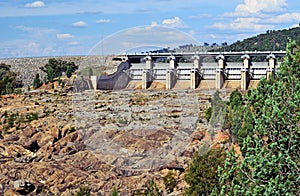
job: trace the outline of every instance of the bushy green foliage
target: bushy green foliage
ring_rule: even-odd
[[[249,118],[245,116],[244,121],[247,121],[248,125],[242,127],[247,136],[243,141],[242,151],[243,153],[243,159],[239,160],[232,150],[228,155],[223,169],[221,172],[220,180],[222,187],[219,194],[224,195],[300,195],[300,152],[300,147],[299,143],[300,135],[300,111],[299,107],[300,103],[300,83],[298,74],[300,70],[299,66],[300,60],[300,52],[296,42],[289,42],[287,49],[287,55],[284,62],[282,63],[276,80],[270,80],[262,79],[257,89],[250,91],[246,97],[246,107],[249,111]],[[253,122],[251,127],[248,122]]]
[[[13,93],[15,88],[19,87],[19,83],[18,85],[16,79],[16,74],[14,72],[10,71],[11,66],[1,63],[0,66],[0,94],[6,94]]]
[[[237,89],[230,94],[229,104],[230,108],[234,109],[235,108],[242,106],[243,102],[243,97],[241,93]]]
[[[49,66],[48,68],[47,66],[47,70],[46,73],[47,73],[46,77],[48,82],[53,82],[54,78],[55,78],[55,74],[53,68]]]
[[[38,114],[36,113],[30,113],[26,115],[26,122],[30,122],[34,120],[38,120]]]
[[[70,78],[72,75],[72,70],[71,66],[68,66],[66,72],[67,77]]]
[[[37,73],[34,79],[33,84],[32,84],[35,89],[40,87],[42,84],[42,82],[41,82],[39,73]]]
[[[159,193],[159,189],[157,187],[156,182],[155,184],[154,180],[152,180],[148,183],[147,188],[145,194],[147,196],[157,196],[161,195]]]
[[[210,195],[213,189],[220,188],[219,185],[218,168],[224,164],[225,156],[225,151],[221,149],[212,149],[203,155],[196,151],[192,161],[189,166],[185,175],[184,180],[189,184],[189,188],[185,191],[187,195]]]
[[[242,106],[243,104],[243,96],[237,89],[230,94],[230,99],[227,105],[225,123],[224,121],[223,128],[224,129],[228,129],[232,137],[232,141],[235,143],[237,143],[238,142],[239,132],[242,126],[243,110]]]
[[[111,196],[118,196],[119,195],[115,186],[111,194]]]
[[[210,107],[206,109],[205,112],[205,119],[209,122],[210,119],[212,114],[212,107]]]
[[[166,189],[168,193],[174,192],[173,191],[177,184],[177,179],[176,181],[175,174],[173,172],[169,171],[166,176],[163,177],[163,181]]]
[[[7,130],[11,128],[16,127],[18,130],[19,128],[21,123],[26,123],[30,122],[34,120],[38,120],[38,114],[36,113],[30,113],[23,115],[24,114],[14,113],[7,113],[6,110],[3,116],[4,118],[5,116],[4,123],[4,129]]]
[[[80,187],[78,191],[73,195],[76,196],[90,196],[91,194],[90,195],[91,189],[87,187]]]
[[[60,77],[64,71],[69,77],[71,73],[72,76],[72,73],[78,69],[78,65],[77,67],[74,62],[69,62],[58,59],[52,58],[50,59],[49,59],[47,64],[43,67],[41,69],[47,74],[45,83],[46,82],[49,81],[49,82],[53,82],[54,78]],[[68,70],[68,74],[67,72]]]

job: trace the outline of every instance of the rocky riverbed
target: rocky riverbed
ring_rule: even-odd
[[[122,195],[130,195],[144,191],[152,179],[162,193],[167,193],[162,178],[169,172],[174,172],[176,184],[173,195],[182,195],[187,184],[183,181],[184,173],[193,154],[204,143],[210,146],[222,145],[228,138],[227,134],[217,129],[213,130],[205,123],[204,112],[209,105],[208,99],[211,96],[192,91],[86,91],[79,93],[62,93],[58,90],[42,90],[20,95],[1,96],[0,109],[1,124],[0,147],[0,194],[8,195],[19,194],[60,195],[71,195],[78,191],[80,187],[88,187],[93,195],[110,195],[114,187]]]

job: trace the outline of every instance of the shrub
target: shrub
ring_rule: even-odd
[[[40,87],[42,84],[41,80],[40,79],[40,75],[37,73],[34,79],[33,84],[32,84],[35,89]]]
[[[224,164],[225,156],[225,151],[222,149],[210,149],[207,153],[203,155],[199,154],[200,149],[195,154],[188,168],[184,178],[187,183],[189,184],[189,188],[186,189],[186,195],[210,195],[214,188],[220,189],[219,184],[218,168]]]
[[[36,113],[30,113],[26,115],[26,121],[29,122],[33,121],[34,120],[38,120],[38,114]]]
[[[163,177],[163,181],[166,189],[168,193],[174,192],[173,191],[177,184],[177,179],[176,181],[175,174],[173,172],[169,171],[166,176]]]
[[[73,72],[74,72],[78,69],[78,65],[77,67],[74,62],[69,62],[58,59],[50,58],[52,59],[49,59],[47,64],[43,67],[41,68],[47,75],[45,79],[46,80],[45,82],[50,81],[48,82],[52,82],[54,79],[55,78],[59,77],[63,74],[61,73],[65,73],[68,75],[66,76],[71,76]]]
[[[210,107],[206,109],[205,114],[205,119],[209,122],[210,119],[212,114],[212,107]]]
[[[115,186],[111,194],[111,196],[118,196],[119,195]]]
[[[155,184],[154,180],[151,180],[147,186],[146,192],[145,195],[148,196],[159,196],[159,189],[157,187],[156,182]]]
[[[91,189],[87,187],[80,187],[80,189],[73,195],[76,196],[90,196],[91,194],[90,195]]]

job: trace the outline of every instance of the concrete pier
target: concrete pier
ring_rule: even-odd
[[[94,90],[97,90],[97,83],[99,76],[91,76],[91,82]]]
[[[169,56],[168,58],[170,67],[170,69],[177,69],[178,63],[177,65],[176,57],[172,55],[173,56]]]
[[[274,54],[271,54],[267,56],[268,62],[268,67],[266,75],[267,80],[270,80],[272,77],[274,80],[275,76],[275,72],[276,58]]]
[[[200,58],[198,55],[195,55],[192,57],[193,61],[193,67],[196,69],[200,70],[201,67]]]
[[[175,85],[177,81],[176,72],[176,70],[172,69],[168,69],[166,72],[166,90],[168,90],[172,89]]]
[[[146,63],[146,69],[150,69],[151,71],[153,69],[154,63],[151,56],[146,56],[144,59]]]
[[[142,75],[142,89],[145,90],[150,86],[152,81],[151,70],[147,69],[144,69]]]
[[[201,79],[200,72],[201,68],[200,57],[198,55],[194,55],[192,58],[193,62],[193,67],[190,71],[190,89],[196,89],[199,84]]]
[[[200,77],[199,70],[194,68],[192,70],[191,68],[190,75],[190,89],[196,89],[200,82]]]
[[[248,84],[249,86],[250,78],[249,70],[250,68],[250,56],[246,54],[241,57],[243,61],[243,66],[241,70],[241,90],[243,91],[247,90]]]
[[[218,90],[222,88],[224,84],[225,80],[225,76],[224,72],[225,66],[225,57],[223,55],[219,55],[215,58],[218,60],[218,66],[216,70],[216,89]]]
[[[176,77],[177,73],[176,75],[177,69],[177,64],[175,56],[172,56],[168,57],[168,58],[170,62],[169,63],[169,69],[166,70],[166,90],[169,90],[173,88],[177,81],[177,75]]]
[[[146,64],[146,68],[144,70],[143,68],[142,77],[142,89],[146,90],[151,84],[152,80],[153,82],[152,76],[154,63],[153,62],[151,56],[146,56],[144,59]]]

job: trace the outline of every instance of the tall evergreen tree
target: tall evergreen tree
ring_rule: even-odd
[[[17,76],[15,72],[10,71],[11,65],[7,65],[3,63],[1,63],[0,66],[0,94],[8,94],[14,92],[14,88],[16,85],[16,76]]]
[[[72,75],[72,68],[69,66],[68,65],[66,72],[67,77],[70,78]]]
[[[239,158],[232,151],[228,155],[223,168],[220,173],[220,182],[222,186],[218,193],[222,195],[300,195],[300,177],[300,147],[299,143],[300,135],[300,107],[300,83],[299,79],[300,63],[300,52],[296,42],[290,42],[287,47],[287,55],[281,66],[276,80],[270,80],[262,79],[257,89],[253,90],[246,95],[246,106],[250,111],[251,114],[249,119],[244,118],[244,123],[253,122],[252,126],[243,126],[242,130],[246,131],[247,133],[242,145],[243,156]]]
[[[54,71],[52,67],[48,67],[47,70],[47,81],[52,82],[53,82],[55,75]]]
[[[46,72],[47,75],[45,83],[46,82],[48,81],[53,82],[54,78],[61,77],[63,72],[67,74],[67,75],[71,77],[72,73],[76,71],[78,69],[78,65],[77,67],[74,62],[69,62],[58,59],[52,58],[50,58],[45,66],[40,69],[45,72]]]
[[[33,86],[35,89],[41,86],[42,83],[41,82],[39,73],[37,73],[35,77],[33,82]]]
[[[231,93],[229,101],[227,105],[227,108],[225,121],[223,127],[224,129],[228,129],[232,137],[232,141],[235,143],[237,143],[238,142],[239,132],[242,126],[243,110],[242,106],[243,102],[243,96],[237,89]]]

